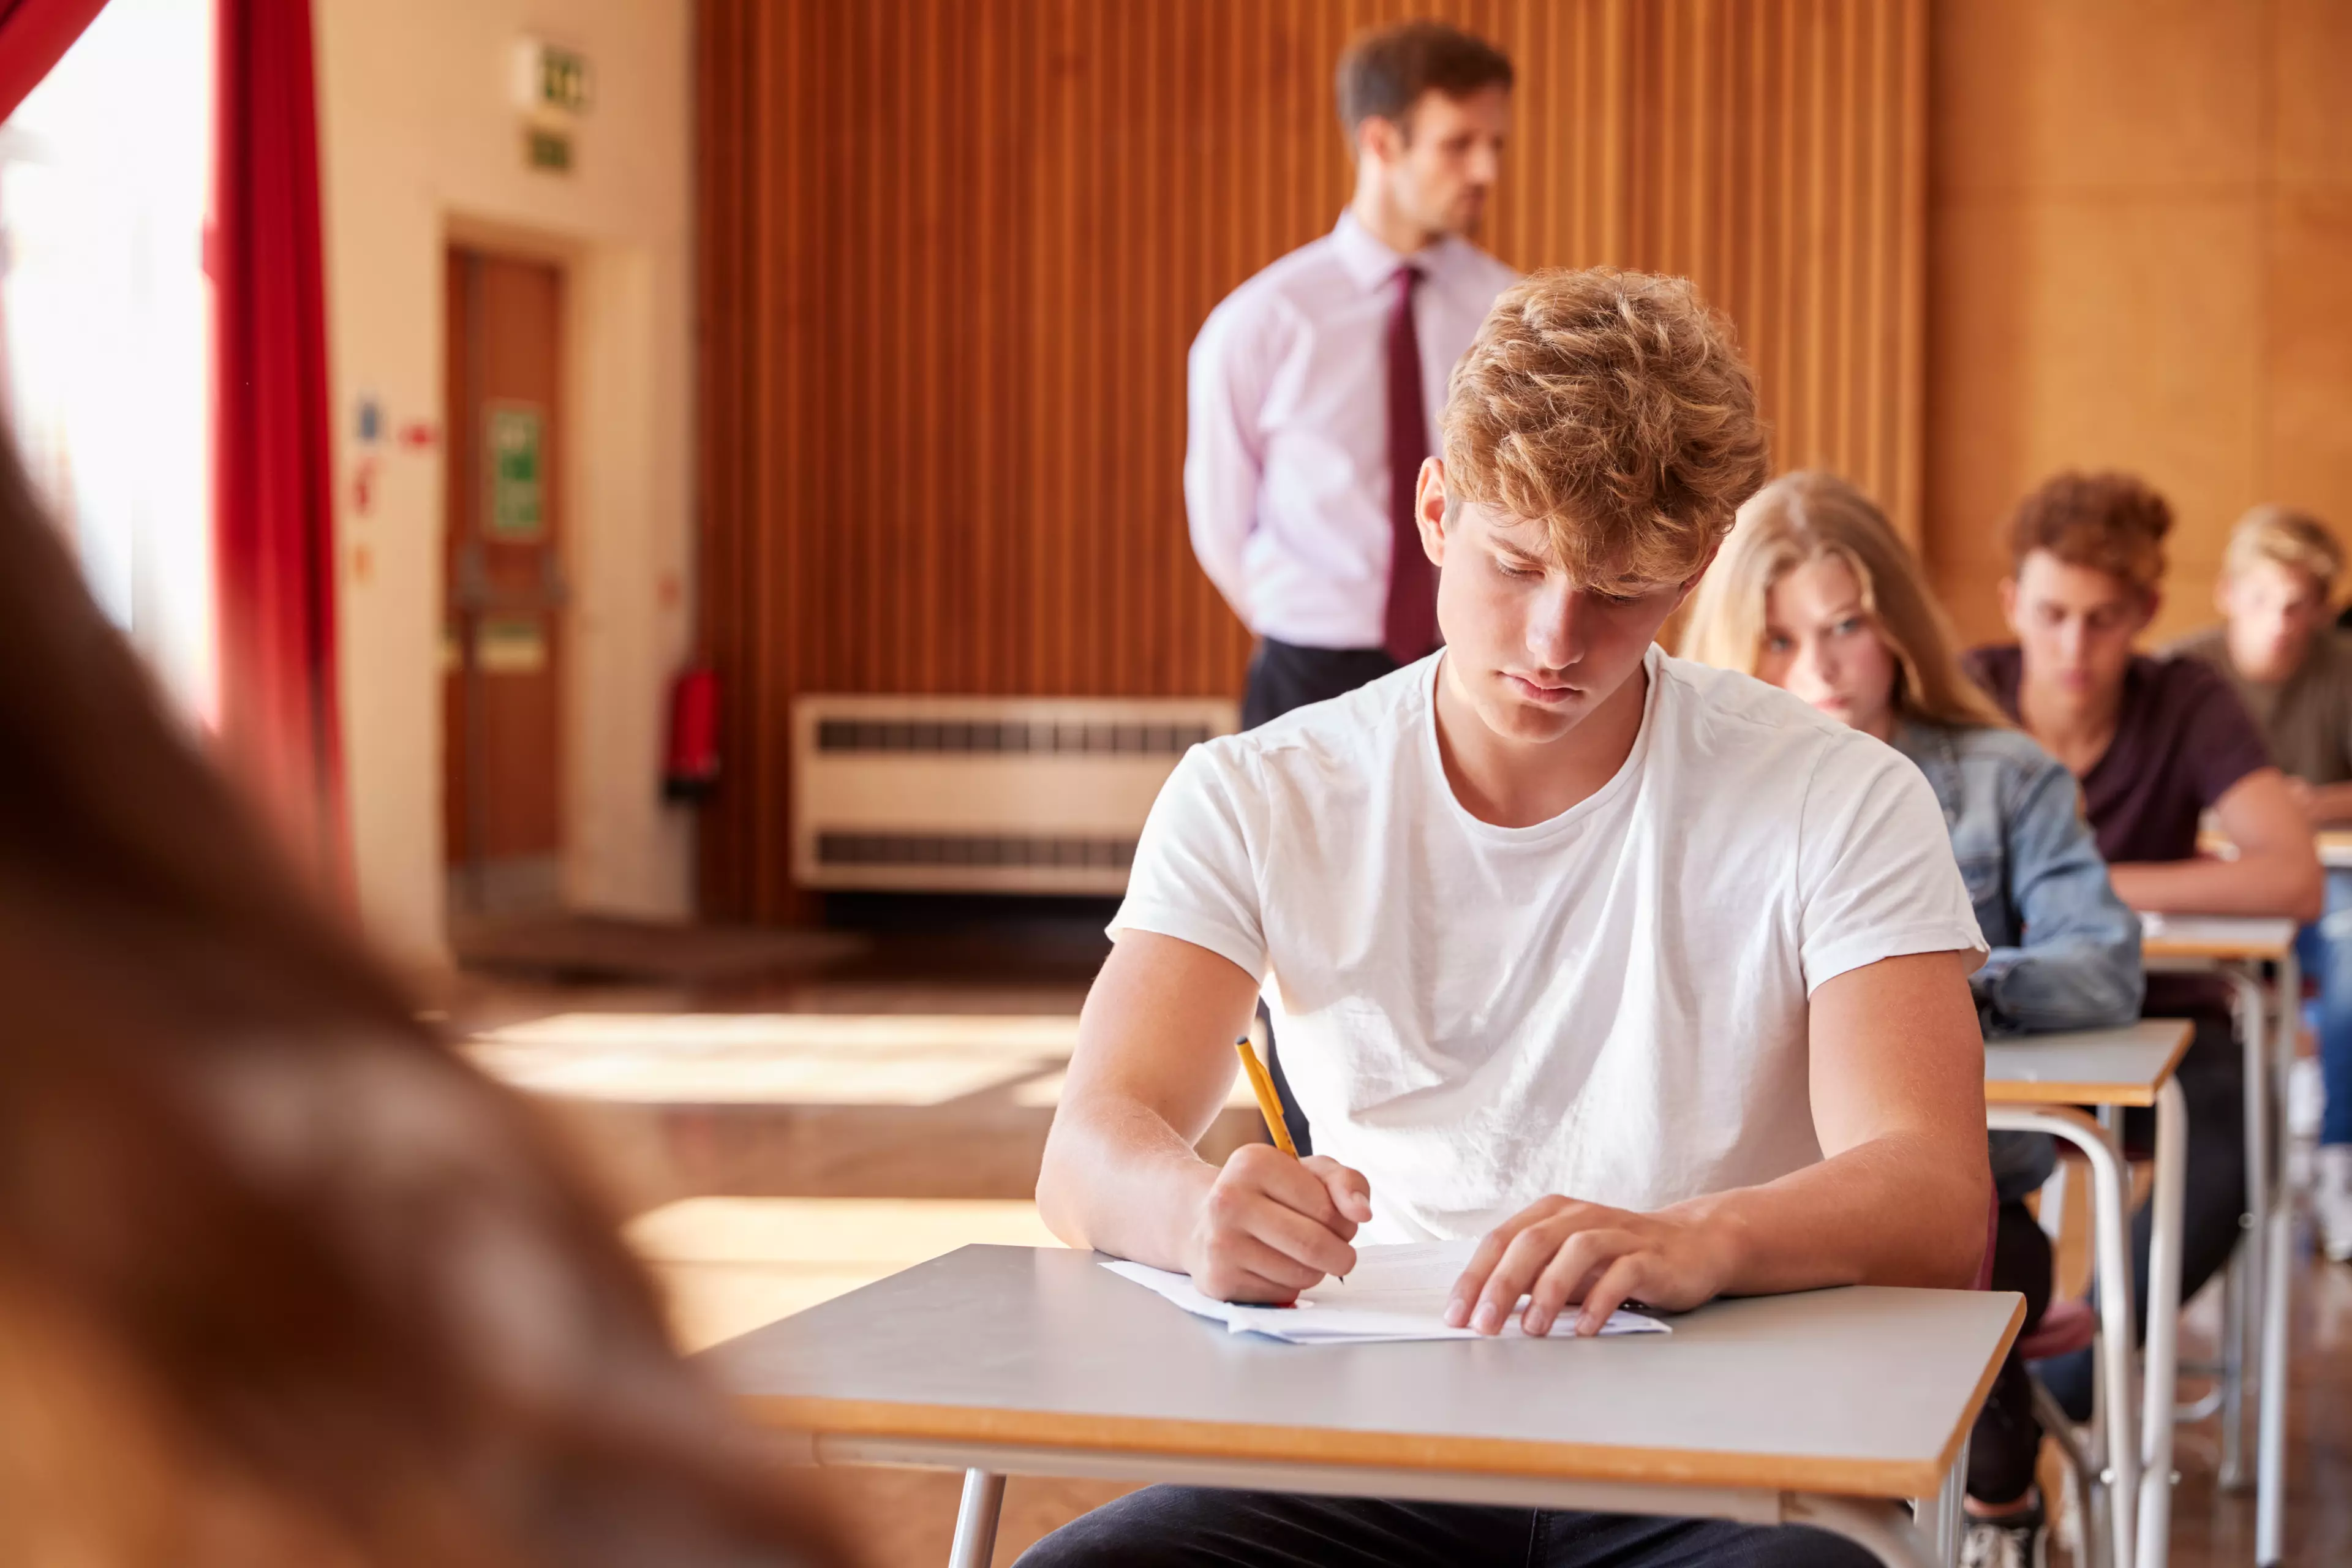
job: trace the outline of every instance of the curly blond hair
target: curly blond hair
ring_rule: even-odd
[[[1768,439],[1758,411],[1752,372],[1738,353],[1729,322],[1703,303],[1687,279],[1597,268],[1537,272],[1501,295],[1453,376],[1442,424],[1449,505],[1473,502],[1547,528],[1553,560],[1581,584],[1608,589],[1652,589],[1692,577],[1768,471]]]

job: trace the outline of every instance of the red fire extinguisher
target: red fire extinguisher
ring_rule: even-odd
[[[699,664],[684,670],[675,679],[671,694],[667,749],[663,784],[664,796],[670,801],[692,803],[707,798],[716,788],[720,770],[718,739],[718,686],[715,671]]]

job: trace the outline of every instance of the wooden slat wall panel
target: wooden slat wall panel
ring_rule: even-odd
[[[1332,110],[1332,63],[1357,28],[1412,14],[1440,14],[1502,43],[1520,69],[1511,150],[1483,243],[1519,268],[1608,264],[1686,274],[1736,321],[1759,370],[1780,466],[1832,465],[1876,493],[1915,538],[1920,506],[1925,0],[701,0],[699,65],[703,638],[724,682],[727,781],[704,816],[703,905],[714,916],[786,920],[803,911],[785,878],[785,726],[791,696],[808,690],[1167,695],[1236,692],[1248,642],[1189,554],[1181,493],[1185,349],[1215,300],[1262,265],[1329,227],[1351,176]]]

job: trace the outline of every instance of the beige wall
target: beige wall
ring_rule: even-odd
[[[316,9],[341,571],[342,685],[352,832],[360,900],[371,928],[402,957],[429,963],[443,952],[440,673],[443,447],[414,452],[386,442],[372,514],[357,516],[352,487],[357,397],[373,392],[394,426],[443,416],[443,250],[448,238],[492,239],[560,258],[568,266],[569,567],[573,592],[568,735],[566,896],[578,907],[682,915],[689,906],[689,825],[656,799],[664,682],[687,648],[691,590],[690,0],[320,0]],[[522,166],[520,118],[508,98],[511,44],[527,32],[583,50],[593,68],[596,102],[577,129],[573,173],[555,177]]]
[[[2343,109],[2352,68],[2352,7],[2322,0],[1954,0],[1933,7],[1926,542],[1934,571],[1966,635],[1997,636],[2003,521],[2017,497],[2066,466],[2123,466],[2144,473],[2168,495],[2179,518],[2159,637],[2211,620],[2210,585],[2227,528],[2246,506],[2265,499],[2305,505],[2352,535],[2352,118]]]

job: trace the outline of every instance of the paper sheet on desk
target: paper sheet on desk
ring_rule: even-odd
[[[1366,1342],[1476,1338],[1473,1330],[1447,1326],[1443,1318],[1452,1288],[1475,1248],[1475,1240],[1365,1246],[1359,1248],[1357,1268],[1344,1281],[1328,1280],[1303,1294],[1295,1309],[1216,1301],[1195,1289],[1189,1277],[1125,1261],[1106,1261],[1102,1267],[1150,1289],[1186,1311],[1225,1323],[1233,1332],[1254,1332],[1295,1343]],[[1621,1309],[1601,1330],[1602,1335],[1672,1332],[1667,1323]],[[1549,1337],[1570,1337],[1576,1314],[1570,1310],[1556,1320]],[[1524,1336],[1516,1314],[1506,1322],[1503,1337]]]

